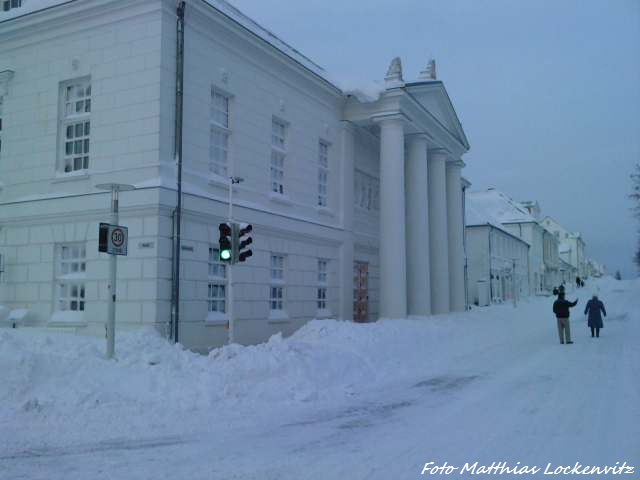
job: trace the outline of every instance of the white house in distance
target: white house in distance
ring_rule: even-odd
[[[544,265],[543,284],[543,290],[552,291],[552,289],[560,283],[560,260],[558,251],[559,247],[559,242],[558,237],[544,227],[543,230],[543,261]],[[538,201],[522,201],[520,204],[539,224],[541,219],[541,211]]]
[[[510,233],[525,241],[529,246],[529,288],[531,294],[542,293],[545,289],[545,285],[553,282],[545,280],[545,275],[555,275],[548,272],[545,266],[544,243],[544,229],[525,207],[505,194],[493,188],[489,188],[485,191],[469,193],[468,199],[486,210]]]
[[[567,262],[562,259],[563,255],[562,249],[564,244],[560,244],[560,251],[559,249],[560,258],[559,262],[560,266],[560,280],[557,284],[563,284],[567,287],[575,286],[575,280],[577,273],[577,271],[574,266]]]
[[[405,83],[399,58],[392,62],[380,92],[373,96],[343,91],[314,63],[222,0],[176,2],[172,0],[20,1],[0,14],[0,98],[2,121],[0,163],[0,252],[5,266],[0,285],[0,304],[11,310],[23,309],[32,322],[102,335],[107,314],[109,256],[98,252],[98,222],[109,221],[109,193],[95,188],[102,183],[133,184],[135,190],[120,194],[120,224],[129,227],[129,256],[118,258],[117,328],[153,325],[168,333],[177,323],[180,343],[202,352],[227,342],[228,270],[218,259],[218,224],[227,219],[229,175],[245,179],[234,188],[234,220],[253,224],[254,255],[234,269],[234,310],[236,341],[247,344],[263,341],[276,332],[290,333],[310,319],[324,316],[361,321],[441,313],[465,309],[461,157],[470,148],[443,83],[435,78],[435,62],[430,62],[417,80]],[[182,188],[180,270],[174,273],[178,168],[182,164]],[[179,305],[172,294],[177,272],[180,277]],[[184,79],[182,90],[177,88],[181,65]]]
[[[468,194],[465,205],[466,223],[466,247],[468,266],[468,303],[483,306],[490,302],[500,302],[512,299],[514,295],[518,297],[529,294],[529,275],[528,271],[529,257],[529,244],[521,238],[509,233],[493,215],[483,206],[483,202],[476,201],[476,195]]]
[[[557,235],[561,244],[560,249],[561,258],[566,262],[571,264],[576,270],[576,274],[582,278],[588,277],[589,273],[586,265],[587,261],[585,254],[585,242],[579,232],[571,232],[550,216],[546,216],[541,223],[546,229]]]

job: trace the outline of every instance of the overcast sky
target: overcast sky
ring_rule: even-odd
[[[401,56],[405,80],[414,80],[430,55],[436,57],[438,78],[444,81],[472,148],[464,158],[467,166],[463,173],[472,183],[472,191],[494,186],[518,200],[538,200],[544,215],[551,215],[571,230],[582,232],[587,245],[587,255],[606,264],[611,273],[620,268],[624,276],[636,275],[631,259],[638,240],[638,222],[631,217],[629,174],[640,157],[640,0],[235,0],[230,0],[236,7],[339,78],[365,83],[383,78],[391,58]]]

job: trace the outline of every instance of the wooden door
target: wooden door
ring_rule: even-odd
[[[355,322],[368,322],[368,263],[364,262],[354,262],[354,310],[353,317]]]

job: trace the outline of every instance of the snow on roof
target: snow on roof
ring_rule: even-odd
[[[489,212],[489,214],[497,219],[499,223],[527,223],[529,222],[536,223],[536,219],[527,212],[520,204],[496,189],[490,188],[485,191],[479,192],[469,192],[468,199]]]
[[[268,43],[312,72],[337,88],[342,90],[323,68],[294,48],[285,42],[273,33],[250,18],[225,0],[204,0],[211,6],[252,33]]]
[[[273,33],[250,18],[225,0],[204,0],[204,1],[230,19],[292,59],[345,94],[352,94],[362,101],[376,101],[385,88],[383,82],[376,82],[362,83],[351,80],[339,79],[329,73],[317,64]],[[0,22],[23,16],[39,11],[73,2],[78,0],[22,0],[22,7],[16,7],[5,12],[0,10]]]
[[[465,204],[465,225],[470,226],[476,226],[489,224],[498,228],[501,228],[501,222],[488,210],[480,203],[476,201],[471,195],[468,195]]]
[[[505,229],[499,219],[495,216],[479,202],[475,201],[470,195],[467,195],[465,206],[465,226],[471,227],[476,226],[484,226],[489,225],[513,237],[514,235]],[[521,239],[519,239],[525,243],[528,243]]]

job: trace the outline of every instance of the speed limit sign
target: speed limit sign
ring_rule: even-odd
[[[99,238],[99,251],[108,253],[114,255],[127,255],[128,232],[128,228],[124,226],[108,224],[106,223],[100,223]]]

